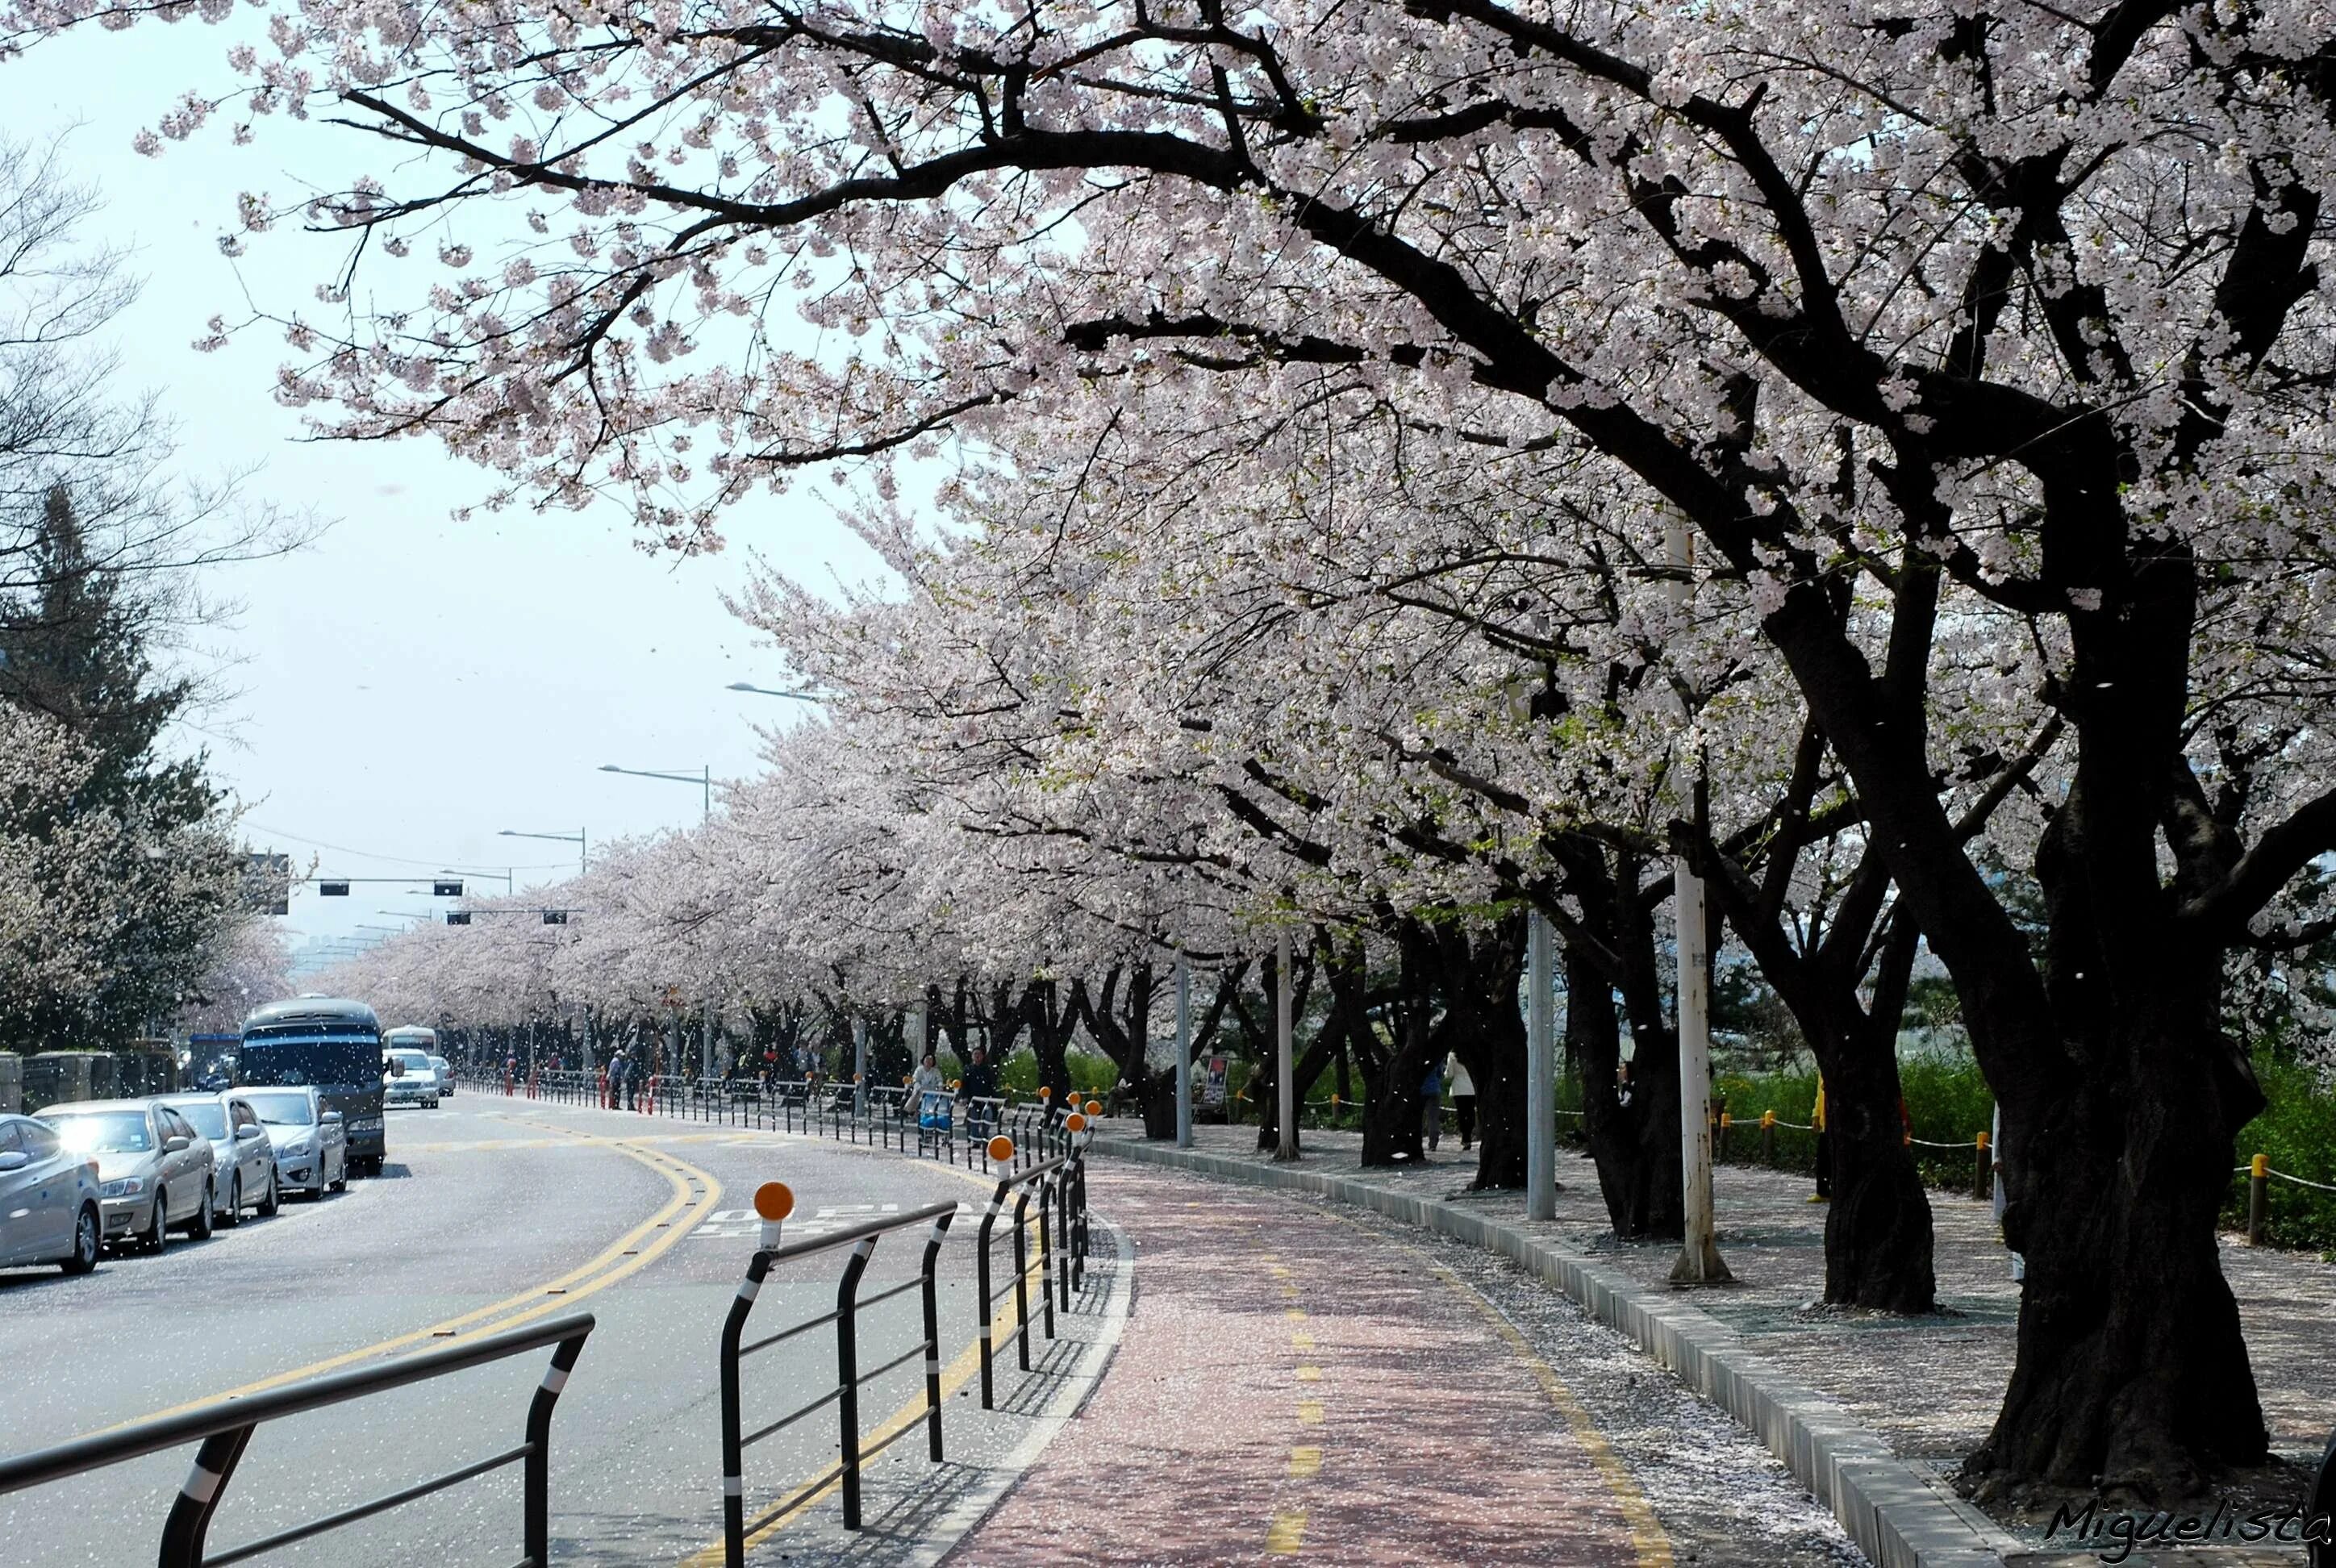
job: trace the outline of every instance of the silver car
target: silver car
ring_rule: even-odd
[[[98,1161],[67,1151],[53,1128],[29,1117],[0,1114],[0,1268],[60,1262],[67,1273],[87,1273],[96,1266],[103,1233]]]
[[[239,1092],[227,1092],[162,1096],[159,1102],[181,1114],[211,1144],[214,1152],[213,1205],[218,1222],[226,1228],[239,1225],[245,1208],[254,1208],[262,1218],[277,1213],[280,1203],[274,1147],[254,1108]]]
[[[181,1228],[193,1239],[208,1239],[213,1232],[212,1175],[215,1160],[211,1146],[180,1113],[152,1099],[73,1102],[44,1107],[37,1118],[54,1129],[67,1152],[98,1161],[105,1237],[108,1242],[134,1242],[145,1251],[160,1252],[166,1246],[170,1229]]]
[[[320,1200],[327,1190],[344,1190],[347,1180],[346,1136],[341,1113],[325,1109],[316,1088],[303,1086],[256,1086],[234,1091],[235,1096],[250,1105],[271,1143],[277,1176],[283,1189]]]

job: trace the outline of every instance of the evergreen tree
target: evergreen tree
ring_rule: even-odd
[[[149,650],[155,604],[92,542],[63,485],[51,486],[19,549],[28,584],[0,600],[0,698],[63,729],[87,765],[71,793],[23,803],[10,831],[34,840],[95,842],[105,846],[73,858],[44,860],[34,872],[39,921],[25,940],[36,948],[73,947],[90,955],[68,983],[34,977],[0,999],[0,1045],[20,1050],[108,1047],[143,1034],[170,1015],[206,968],[232,913],[238,863],[222,820],[223,798],[206,777],[205,757],[169,758],[160,750],[167,728],[190,698],[187,682],[157,675]],[[101,821],[116,830],[92,841],[83,829]],[[54,972],[29,965],[32,977]]]

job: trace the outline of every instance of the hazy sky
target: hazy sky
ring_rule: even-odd
[[[360,170],[369,151],[355,135],[263,119],[257,146],[233,149],[222,123],[151,160],[131,151],[131,138],[190,87],[226,85],[226,32],[190,23],[66,39],[0,66],[9,137],[40,138],[73,125],[65,161],[106,200],[97,232],[127,247],[146,289],[115,332],[129,382],[155,389],[180,426],[182,470],[202,475],[258,464],[250,492],[336,520],[319,541],[293,556],[221,570],[211,586],[244,607],[212,639],[231,656],[229,703],[205,720],[215,767],[249,805],[249,841],[348,876],[394,876],[452,866],[517,866],[521,886],[574,866],[572,846],[497,836],[501,828],[589,834],[593,842],[696,822],[701,806],[696,788],[597,772],[599,764],[737,775],[754,768],[758,725],[795,722],[797,704],[725,690],[733,680],[787,685],[784,667],[721,608],[718,594],[744,580],[750,550],[814,585],[880,570],[812,490],[751,506],[733,525],[727,552],[689,562],[642,554],[619,511],[540,517],[513,511],[456,523],[449,512],[486,495],[491,478],[424,443],[310,444],[269,392],[282,342],[264,329],[212,355],[190,348],[211,314],[241,315],[248,293],[297,303],[331,268],[336,242],[286,232],[257,238],[250,256],[232,264],[217,248],[240,190],[291,193],[307,181]],[[287,929],[301,938],[343,934],[443,907],[403,887],[358,885],[346,901],[297,891]]]

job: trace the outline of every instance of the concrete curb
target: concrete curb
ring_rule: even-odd
[[[1092,1149],[1143,1163],[1336,1199],[1503,1254],[1575,1300],[1594,1319],[1618,1330],[1692,1388],[1750,1429],[1834,1514],[1876,1568],[2003,1568],[2004,1560],[2032,1550],[1930,1475],[1895,1457],[1879,1437],[1861,1427],[1838,1404],[1787,1377],[1733,1330],[1672,1293],[1649,1287],[1539,1236],[1524,1226],[1321,1171],[1276,1166],[1115,1137],[1096,1138]]]

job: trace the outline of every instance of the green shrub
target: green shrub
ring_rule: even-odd
[[[2234,1164],[2245,1165],[2255,1153],[2266,1154],[2273,1170],[2322,1183],[2336,1184],[2336,1097],[2310,1068],[2258,1056],[2254,1066],[2268,1104],[2264,1111],[2239,1131]],[[2336,1193],[2321,1192],[2273,1178],[2268,1185],[2265,1241],[2278,1245],[2323,1251],[2336,1249]],[[2234,1171],[2223,1218],[2227,1227],[2244,1228],[2250,1183],[2245,1174]]]

